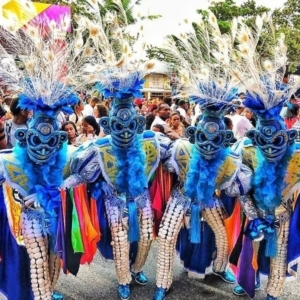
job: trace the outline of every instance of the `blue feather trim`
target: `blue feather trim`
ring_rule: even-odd
[[[202,109],[204,108],[210,110],[216,111],[225,109],[234,106],[231,102],[232,100],[237,98],[238,90],[237,88],[231,88],[230,90],[227,83],[224,87],[221,87],[214,82],[198,82],[199,95],[191,95],[189,98],[190,102],[194,102],[199,104]]]
[[[141,90],[145,81],[144,79],[140,79],[140,72],[134,72],[121,76],[117,76],[114,74],[114,70],[108,70],[104,75],[105,75],[103,80],[95,85],[95,89],[104,95],[105,98],[109,98],[111,97],[119,99],[127,99],[133,97],[137,98],[141,98],[142,96]]]
[[[33,99],[28,96],[24,94],[22,94],[18,95],[19,102],[18,106],[22,109],[24,109],[36,111],[40,111],[54,118],[58,111],[62,111],[67,114],[70,114],[74,112],[70,106],[76,105],[79,101],[78,95],[77,94],[72,92],[71,88],[66,88],[64,92],[65,93],[61,95],[60,100],[58,100],[54,103],[50,105],[45,103],[44,102],[42,98],[37,99]]]
[[[290,146],[281,160],[277,162],[271,162],[265,159],[257,147],[256,153],[258,161],[258,165],[254,171],[252,185],[254,189],[254,197],[259,208],[266,211],[273,211],[281,204],[281,200],[282,192],[284,188],[284,181],[289,160],[290,160],[293,154],[294,150],[294,146]]]
[[[230,148],[223,149],[218,157],[212,160],[207,160],[202,157],[194,145],[193,146],[192,153],[192,157],[189,165],[190,167],[186,177],[185,186],[184,184],[185,195],[192,199],[191,212],[191,220],[190,237],[192,243],[200,243],[201,240],[200,235],[200,205],[203,204],[207,206],[211,206],[213,202],[213,199],[216,187],[216,179],[219,172],[219,168],[224,162],[226,158],[230,152]]]
[[[58,218],[58,212],[61,201],[59,189],[63,182],[63,174],[67,159],[67,144],[65,143],[62,148],[52,158],[47,164],[39,165],[34,163],[29,159],[26,148],[22,148],[17,144],[13,149],[17,160],[20,161],[24,171],[24,175],[28,178],[28,195],[36,193],[41,206],[45,212],[45,220],[47,223],[45,227],[48,227],[48,232],[50,236],[50,242],[51,250],[54,251]]]
[[[282,108],[284,104],[287,99],[286,97],[283,97],[281,101],[271,108],[266,108],[264,103],[257,94],[253,92],[253,94],[247,93],[243,102],[244,105],[254,111],[259,117],[267,119],[278,119]]]
[[[146,166],[146,157],[141,145],[140,136],[136,136],[136,141],[133,146],[126,150],[117,148],[113,146],[115,156],[116,160],[116,164],[118,172],[116,178],[116,183],[117,189],[119,193],[126,193],[130,195],[135,198],[137,196],[143,193],[147,187]]]
[[[219,156],[214,159],[210,160],[204,159],[193,144],[192,157],[189,164],[190,168],[187,174],[186,180],[184,188],[186,195],[192,199],[194,199],[198,202],[205,203],[203,204],[208,205],[211,203],[216,187],[216,180],[220,167],[224,162],[226,158],[230,152],[230,149],[224,148],[219,155]]]

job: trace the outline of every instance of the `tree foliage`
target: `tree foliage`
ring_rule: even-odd
[[[274,23],[276,26],[277,33],[285,33],[285,39],[288,49],[289,67],[289,71],[292,72],[296,71],[296,69],[300,64],[300,53],[299,49],[300,41],[300,8],[298,0],[287,0],[282,8],[283,9],[278,9],[274,11]]]

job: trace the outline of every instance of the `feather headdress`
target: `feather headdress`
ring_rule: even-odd
[[[0,75],[13,92],[19,95],[19,106],[23,109],[30,109],[43,111],[54,115],[60,110],[70,113],[69,105],[73,105],[78,102],[78,98],[74,92],[89,83],[93,82],[93,75],[89,67],[93,60],[92,56],[93,52],[89,44],[89,38],[84,42],[82,31],[76,30],[69,36],[66,32],[70,25],[70,20],[64,17],[59,23],[52,21],[40,20],[39,24],[30,23],[18,31],[13,31],[13,26],[9,26],[1,31],[0,57],[3,59],[0,62]]]
[[[118,16],[108,12],[105,17],[101,18],[99,11],[95,6],[95,15],[98,15],[97,21],[93,22],[83,17],[78,22],[86,27],[90,28],[90,32],[93,32],[91,41],[95,48],[97,57],[94,66],[95,74],[95,78],[98,83],[95,88],[107,98],[111,97],[121,99],[127,99],[135,97],[142,97],[141,90],[145,75],[152,71],[155,63],[151,62],[145,63],[145,53],[146,45],[143,34],[143,26],[141,25],[138,33],[133,37],[133,31],[128,32],[130,27],[126,17],[126,12],[120,1],[114,1],[114,4],[119,12]]]
[[[179,36],[172,35],[168,36],[165,50],[172,60],[176,62],[182,68],[181,73],[185,74],[184,81],[190,84],[189,90],[196,90],[197,92],[191,94],[190,101],[197,102],[204,109],[223,113],[225,108],[231,105],[230,101],[237,97],[237,85],[240,81],[232,77],[230,68],[228,68],[233,51],[234,36],[227,34],[221,34],[215,15],[210,11],[208,11],[208,16],[206,20],[199,16],[200,20],[192,23],[188,32],[181,33]],[[184,24],[188,24],[187,19]]]
[[[244,105],[254,110],[259,117],[264,118],[277,118],[285,101],[289,100],[291,96],[299,88],[300,80],[299,76],[290,76],[289,83],[283,83],[283,79],[286,73],[288,61],[287,56],[287,48],[284,42],[284,36],[282,33],[276,40],[272,23],[272,18],[265,14],[261,17],[257,16],[254,28],[252,30],[240,20],[237,28],[236,43],[237,41],[236,54],[231,64],[232,71],[235,76],[240,79],[247,92],[246,98],[244,100]],[[266,38],[266,34],[274,40],[268,42],[268,49],[265,44],[262,46],[266,52],[262,54],[258,52],[258,47]]]

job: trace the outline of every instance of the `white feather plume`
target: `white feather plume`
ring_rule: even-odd
[[[275,39],[271,16],[265,14],[261,17],[257,17],[253,30],[240,20],[239,21],[236,42],[236,53],[231,63],[231,67],[233,74],[240,79],[248,93],[254,98],[259,99],[267,110],[276,106],[286,100],[290,99],[291,95],[299,88],[299,80],[298,76],[291,77],[287,85],[283,85],[283,78],[285,74],[288,63],[287,52],[287,48],[284,41],[284,34]],[[264,44],[264,34],[268,33],[268,38],[273,40],[273,42],[268,41],[268,45]],[[262,47],[268,50],[262,55],[258,50],[258,46],[259,42]]]
[[[10,87],[11,90],[17,93],[22,93],[33,101],[41,101],[47,105],[51,105],[68,97],[71,90],[67,88],[72,86],[72,91],[79,89],[89,83],[94,82],[90,67],[93,62],[94,50],[91,46],[88,39],[84,42],[82,27],[68,35],[66,33],[67,26],[70,26],[70,19],[63,17],[60,22],[46,20],[40,24],[28,24],[20,30],[11,32],[6,28],[1,30],[0,34],[1,38],[0,53],[0,75]],[[11,62],[8,66],[4,60],[8,60]]]
[[[234,35],[226,34],[221,34],[216,17],[211,11],[208,11],[208,17],[204,20],[199,14],[199,20],[190,25],[189,31],[186,30],[178,35],[174,35],[168,36],[164,49],[171,58],[182,68],[186,70],[189,75],[190,85],[188,88],[191,92],[197,90],[196,95],[201,99],[206,102],[206,106],[210,104],[222,104],[227,105],[230,100],[235,97],[236,87],[240,80],[233,80],[229,66],[233,52]],[[236,21],[233,25],[233,34],[237,34]]]

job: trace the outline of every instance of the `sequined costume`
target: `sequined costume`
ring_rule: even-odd
[[[252,33],[250,29],[241,21],[239,25],[240,30],[238,35],[247,32],[247,39],[238,39],[237,44],[238,49],[250,49],[254,52],[245,55],[238,51],[239,60],[232,64],[239,74],[247,93],[243,104],[253,110],[257,117],[258,121],[255,129],[249,130],[246,134],[248,138],[237,143],[233,148],[241,155],[243,162],[253,170],[253,178],[249,194],[241,199],[242,204],[249,221],[245,227],[240,261],[239,268],[238,282],[250,297],[254,297],[255,276],[251,275],[251,280],[248,274],[253,273],[254,268],[249,257],[255,250],[250,239],[264,239],[260,244],[258,255],[258,269],[264,273],[268,273],[267,292],[267,300],[277,299],[281,294],[285,282],[286,272],[294,275],[295,273],[291,266],[296,266],[299,261],[300,252],[295,245],[299,240],[299,235],[295,225],[299,218],[298,209],[298,204],[299,185],[297,173],[299,172],[299,151],[294,144],[294,140],[297,135],[296,130],[287,130],[283,120],[280,116],[280,112],[284,104],[299,87],[299,78],[291,76],[288,83],[283,83],[287,62],[287,48],[284,42],[284,36],[280,36],[274,42],[274,46],[268,54],[269,57],[262,60],[253,47],[253,41],[259,39],[263,26],[263,19],[258,16],[256,23],[256,33]],[[244,291],[237,287],[238,295]],[[270,266],[264,267],[270,259]]]
[[[259,238],[259,235],[265,234],[267,239],[271,237],[267,236],[273,232],[277,233],[277,239],[275,247],[275,255],[271,253],[265,253],[268,246],[268,241],[261,242],[258,261],[258,268],[257,272],[264,274],[269,274],[268,284],[266,290],[269,295],[276,298],[281,295],[287,271],[291,276],[296,274],[293,268],[298,263],[300,252],[296,251],[292,255],[288,255],[289,249],[294,249],[299,240],[299,236],[294,232],[295,228],[290,228],[291,219],[299,217],[298,213],[293,214],[295,207],[299,206],[298,196],[299,182],[297,178],[299,163],[299,149],[297,147],[282,160],[282,164],[278,164],[278,168],[284,168],[286,172],[282,186],[282,194],[281,203],[275,209],[275,211],[269,211],[265,209],[259,209],[257,202],[255,200],[255,193],[250,199],[250,196],[246,196],[241,199],[247,217],[250,221],[248,227],[245,231],[252,239]],[[243,162],[252,169],[254,174],[257,174],[259,163],[259,159],[262,159],[258,149],[253,144],[249,138],[239,142],[239,145],[235,145],[242,155]],[[241,268],[238,282],[252,298],[254,294],[255,277],[251,283],[247,274],[253,270],[253,267],[245,264]],[[245,260],[247,256],[253,254],[254,249],[250,252],[241,254],[240,260]],[[252,243],[245,242],[244,247],[253,247]],[[268,264],[270,254],[271,255],[270,266]],[[274,219],[269,216],[274,214]],[[267,224],[265,224],[265,219],[267,219]],[[254,194],[252,190],[250,195]]]
[[[73,177],[77,180],[87,182],[94,182],[94,186],[101,192],[98,198],[99,211],[103,210],[103,203],[105,207],[105,213],[101,216],[107,219],[110,229],[113,256],[110,252],[110,248],[101,240],[99,246],[100,251],[104,257],[114,259],[118,282],[118,294],[121,299],[128,299],[130,295],[129,284],[133,276],[136,282],[142,285],[147,284],[147,279],[142,270],[148,254],[153,237],[153,215],[148,187],[151,178],[156,170],[161,159],[163,159],[170,140],[162,135],[150,131],[142,132],[145,124],[145,118],[137,115],[133,105],[133,94],[137,95],[140,91],[142,82],[140,73],[114,68],[103,74],[103,78],[98,87],[106,97],[112,97],[112,106],[108,117],[101,118],[100,123],[108,136],[100,139],[88,145],[83,145],[75,153],[70,166]],[[139,243],[134,263],[130,258],[130,243]],[[102,225],[100,216],[100,225],[103,232],[106,225]]]
[[[210,266],[213,260],[213,270],[215,274],[220,276],[230,283],[235,283],[234,276],[227,271],[229,250],[226,229],[224,223],[225,210],[214,190],[227,190],[231,196],[240,194],[242,190],[246,191],[249,187],[251,174],[247,167],[241,165],[241,161],[238,156],[225,147],[231,139],[231,133],[226,131],[221,117],[212,116],[203,105],[204,116],[196,128],[189,128],[192,144],[187,140],[177,140],[168,151],[169,158],[165,163],[165,168],[176,173],[178,177],[178,183],[173,190],[163,217],[158,236],[159,249],[158,256],[156,282],[157,289],[154,299],[164,299],[166,292],[171,285],[173,276],[172,269],[176,241],[183,222],[188,229],[190,241],[184,240],[185,248],[188,243],[198,244],[204,241],[210,233],[203,231],[200,227],[200,215],[213,231],[215,238],[217,255],[214,260],[212,253],[215,249],[202,248],[199,255],[208,256],[201,266],[192,266],[191,257],[193,249],[185,249],[181,259],[190,258],[189,264],[185,265],[192,276],[202,277],[199,270],[204,266],[204,270]],[[217,148],[213,141],[216,137],[222,134],[223,138]],[[206,187],[210,192],[206,193],[202,190]],[[197,187],[192,192],[191,185]],[[236,188],[237,180],[240,186]],[[212,236],[211,243],[215,243]],[[198,140],[200,135],[203,140]],[[206,149],[210,149],[206,155]]]
[[[229,191],[233,186],[237,186],[236,181],[240,182],[241,189],[237,188],[232,195],[238,195],[246,192],[250,184],[251,171],[246,166],[242,166],[241,159],[228,149],[233,136],[232,132],[226,129],[223,119],[227,109],[232,108],[230,101],[236,98],[238,82],[232,79],[230,68],[225,64],[233,54],[233,40],[230,36],[221,34],[215,15],[209,10],[206,23],[200,18],[199,25],[195,23],[191,27],[188,33],[181,33],[179,37],[172,36],[168,37],[165,51],[178,62],[179,73],[182,75],[190,101],[199,104],[202,114],[196,127],[187,128],[188,141],[175,143],[170,150],[170,158],[167,168],[175,170],[178,176],[178,185],[174,189],[163,217],[158,236],[159,244],[155,294],[153,300],[164,300],[172,282],[172,267],[176,240],[184,218],[188,229],[185,229],[185,234],[188,240],[182,243],[183,248],[179,247],[180,257],[184,260],[185,266],[193,276],[199,276],[199,273],[205,274],[205,270],[212,264],[213,272],[229,283],[235,283],[235,276],[227,269],[228,265],[229,247],[224,221],[225,217],[222,203],[217,195],[216,190]],[[212,253],[215,249],[207,238],[209,234],[207,230],[212,230],[215,236],[216,248],[216,256],[213,261]],[[201,217],[207,223],[201,228]]]
[[[5,201],[6,213],[2,213],[5,219],[1,221],[1,226],[10,226],[11,235],[6,228],[2,231],[0,253],[1,258],[0,267],[0,287],[9,296],[9,300],[22,298],[38,300],[63,299],[62,295],[54,293],[54,288],[59,276],[61,265],[61,250],[58,246],[61,241],[58,236],[63,213],[61,191],[65,177],[68,173],[68,156],[67,133],[60,131],[57,115],[61,112],[72,114],[71,106],[77,104],[79,99],[74,90],[82,85],[89,83],[89,79],[83,77],[89,72],[81,73],[88,61],[80,57],[83,52],[74,52],[74,41],[71,37],[67,42],[58,38],[57,32],[65,32],[69,24],[52,22],[50,27],[42,22],[39,26],[29,24],[17,32],[10,32],[11,26],[6,29],[2,28],[1,33],[6,40],[6,46],[9,50],[13,49],[14,53],[6,53],[6,48],[1,46],[1,52],[11,59],[9,66],[0,64],[0,74],[14,96],[14,101],[18,101],[17,107],[21,110],[33,110],[33,115],[27,122],[27,128],[18,129],[15,133],[15,137],[18,142],[14,149],[2,151],[0,155],[0,175],[4,196],[0,201]],[[13,237],[26,248],[27,256],[22,262],[25,252],[18,249]],[[23,267],[22,272],[28,275],[11,277],[10,272],[18,272]],[[16,278],[16,294],[11,283],[6,284],[12,278]],[[87,44],[82,43],[82,51],[86,50]],[[18,62],[14,60],[13,55],[19,55]],[[1,203],[1,210],[4,210],[4,203]],[[68,84],[72,81],[72,87]],[[13,262],[9,267],[9,261]],[[24,294],[21,293],[24,286]]]

